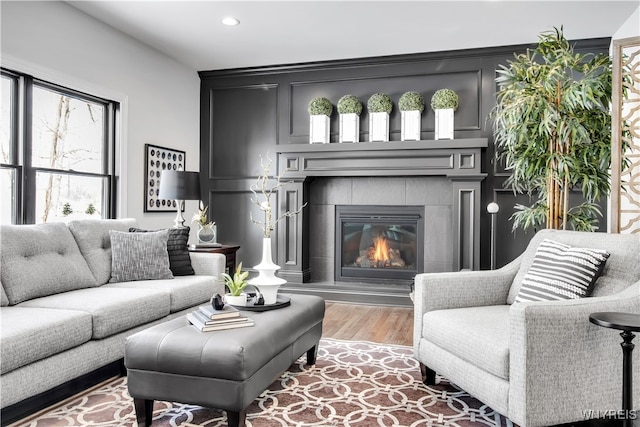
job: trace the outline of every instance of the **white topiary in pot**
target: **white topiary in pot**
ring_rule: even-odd
[[[444,88],[435,92],[431,100],[431,106],[435,113],[435,139],[454,139],[454,113],[457,109],[459,105],[459,99],[457,93],[450,89]]]
[[[367,102],[367,107],[369,114],[369,142],[389,142],[389,115],[393,108],[393,103],[389,95],[382,93],[376,93],[369,98]]]
[[[359,142],[360,117],[363,107],[359,99],[356,96],[348,94],[340,98],[337,105],[338,112],[340,116],[340,123],[339,142],[352,142],[356,143]]]
[[[425,107],[423,96],[416,92],[410,91],[403,94],[400,98],[398,104],[399,109],[401,112],[401,140],[421,140],[421,115]]]
[[[311,100],[308,106],[308,111],[310,115],[310,143],[329,143],[330,117],[333,111],[333,106],[327,98],[323,97],[316,97]]]

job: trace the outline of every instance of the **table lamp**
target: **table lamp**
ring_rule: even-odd
[[[184,200],[200,200],[201,198],[199,179],[199,172],[185,171],[164,171],[161,177],[158,197],[162,199],[173,200],[177,201],[177,214],[174,221],[174,228],[184,228],[184,218],[182,214],[182,209]]]

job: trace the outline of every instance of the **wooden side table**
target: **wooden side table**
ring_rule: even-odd
[[[227,273],[232,275],[236,268],[236,254],[240,247],[239,245],[221,245],[220,247],[206,248],[190,248],[190,252],[197,252],[216,253],[225,255],[226,261],[226,267]]]
[[[633,388],[632,383],[632,351],[635,345],[631,342],[635,337],[634,332],[640,332],[640,315],[628,313],[606,312],[597,312],[589,315],[590,322],[594,324],[602,327],[614,329],[623,331],[620,334],[623,339],[621,345],[623,352],[623,376],[622,399],[622,409],[625,415],[624,424],[625,427],[632,427],[632,419],[631,414],[633,402],[632,395]]]

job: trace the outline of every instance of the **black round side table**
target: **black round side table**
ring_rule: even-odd
[[[623,375],[622,398],[622,408],[625,415],[624,427],[632,427],[632,420],[630,416],[633,401],[632,396],[632,351],[634,347],[632,341],[635,337],[634,332],[640,332],[640,315],[628,313],[608,312],[597,312],[589,315],[590,322],[596,325],[607,328],[622,330],[620,334],[623,340],[621,344],[623,352]]]

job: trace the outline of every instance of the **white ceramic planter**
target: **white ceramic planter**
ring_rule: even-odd
[[[412,110],[408,111],[401,111],[401,141],[417,140],[421,140],[421,112],[418,110]]]
[[[329,136],[330,134],[330,118],[325,115],[310,115],[310,143],[321,143],[325,144],[330,142]]]
[[[226,294],[224,295],[224,299],[226,303],[234,306],[246,306],[247,302],[247,294],[245,293],[240,293],[242,294],[238,296],[234,296],[230,294]]]
[[[346,114],[340,114],[339,117],[339,143],[348,142],[355,143],[359,142],[360,122],[360,118],[357,114],[353,113]]]
[[[435,140],[446,139],[454,139],[454,109],[435,109]]]
[[[369,113],[369,142],[389,142],[389,113],[383,112],[376,112],[374,113]]]
[[[278,288],[283,284],[287,281],[275,276],[276,271],[281,268],[272,261],[271,238],[263,238],[263,246],[262,259],[260,263],[253,268],[258,271],[259,275],[255,278],[251,279],[248,283],[258,288],[263,296],[265,305],[276,304]]]

